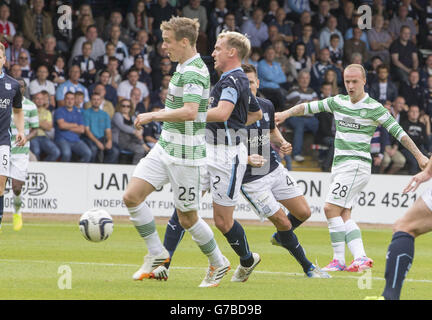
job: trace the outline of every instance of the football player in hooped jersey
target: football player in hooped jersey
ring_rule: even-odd
[[[4,194],[6,181],[9,174],[11,137],[10,128],[12,113],[13,111],[13,119],[17,129],[17,133],[15,142],[17,146],[24,146],[25,142],[26,142],[24,130],[24,113],[22,110],[22,96],[19,82],[3,72],[3,67],[6,61],[5,48],[2,43],[0,45],[0,159],[1,163],[0,168],[0,232],[1,230],[1,222],[3,214],[4,202]]]
[[[364,90],[366,82],[365,70],[360,64],[351,64],[344,69],[344,82],[348,95],[339,95],[322,100],[297,105],[283,112],[275,114],[276,123],[281,124],[289,117],[322,112],[330,112],[334,115],[336,127],[335,150],[333,161],[330,191],[327,196],[324,210],[328,223],[331,241],[334,252],[333,260],[322,270],[331,271],[345,271],[358,272],[372,267],[373,261],[366,256],[359,227],[351,218],[351,209],[361,191],[367,184],[371,175],[371,167],[370,142],[377,126],[382,125],[391,134],[407,149],[413,154],[422,170],[426,167],[428,160],[385,108],[378,102],[367,95]],[[347,268],[345,264],[345,243],[347,244],[354,258],[353,262]]]
[[[139,114],[134,122],[137,128],[154,121],[163,121],[163,127],[159,140],[146,157],[141,160],[135,169],[131,180],[123,197],[134,225],[141,236],[146,242],[149,254],[144,257],[144,264],[133,276],[134,280],[154,278],[153,270],[170,261],[170,255],[161,242],[157,233],[152,212],[145,202],[146,197],[156,189],[170,182],[173,190],[175,207],[179,213],[181,225],[191,234],[193,239],[209,260],[209,269],[200,287],[216,287],[222,278],[230,270],[230,264],[220,251],[210,227],[197,213],[200,195],[200,174],[206,161],[205,131],[208,99],[210,90],[210,77],[207,67],[196,50],[196,44],[199,28],[199,20],[180,17],[174,17],[161,24],[163,42],[162,47],[166,49],[171,60],[178,63],[176,70],[171,79],[164,110]]]
[[[270,142],[278,144],[285,155],[291,153],[293,147],[283,137],[274,123],[274,106],[268,99],[256,98],[263,113],[262,119],[248,126],[248,148],[249,152],[248,165],[242,181],[241,192],[245,198],[251,205],[256,214],[262,219],[268,218],[276,227],[278,237],[283,247],[287,249],[299,263],[308,277],[315,278],[331,278],[328,274],[312,264],[307,258],[293,231],[306,220],[310,217],[310,208],[296,182],[287,171],[277,160],[275,151],[271,147]],[[164,243],[165,247],[172,254],[183,235],[175,212],[167,225]],[[241,65],[248,78],[252,94],[256,96],[259,83],[255,67],[251,65]],[[282,209],[280,203],[291,212],[287,216]]]

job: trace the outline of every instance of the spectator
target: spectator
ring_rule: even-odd
[[[323,0],[319,2],[318,8],[318,12],[313,15],[312,23],[314,26],[316,31],[317,30],[322,30],[326,25],[331,15],[330,12],[330,5],[329,1],[325,0]],[[323,45],[325,46],[321,46],[321,48],[326,47],[328,46]],[[337,22],[336,20],[336,24],[337,26]]]
[[[401,28],[405,26],[409,28],[410,30],[410,36],[409,40],[410,40],[415,44],[416,44],[416,40],[417,30],[412,18],[408,17],[408,9],[405,5],[401,5],[398,10],[398,15],[394,15],[389,24],[388,30],[389,30],[392,36],[393,40],[396,40],[398,36],[399,36],[401,32]]]
[[[209,17],[209,31],[214,30],[225,22],[225,17],[228,13],[229,12],[227,8],[226,7],[226,0],[216,0],[214,6],[214,7],[211,11]],[[235,26],[235,21],[233,23]],[[235,18],[233,14],[234,20]]]
[[[378,55],[382,59],[384,63],[388,64],[390,62],[390,58],[389,49],[393,40],[393,39],[390,33],[387,29],[384,29],[384,17],[380,15],[375,15],[373,18],[373,28],[367,31],[367,35],[370,47],[370,55],[374,56]]]
[[[424,101],[423,102],[424,96],[424,89],[421,88],[419,84],[419,72],[416,70],[412,70],[409,74],[408,82],[403,82],[400,86],[399,90],[399,94],[404,97],[408,106],[416,105],[419,109],[421,114],[424,114],[425,110]]]
[[[432,48],[432,22],[428,22],[430,23],[427,23],[425,28],[420,28],[419,33],[419,37],[418,46],[423,49],[426,49],[431,50]]]
[[[159,100],[161,91],[164,89],[168,89],[170,80],[171,80],[171,75],[164,75],[162,79],[161,85],[160,87],[153,90],[151,94],[150,101],[151,101],[150,104],[153,104],[154,102]],[[148,112],[146,111],[148,110],[144,111],[142,112]]]
[[[390,139],[389,134],[385,128],[380,124],[376,129],[372,137],[370,145],[370,151],[372,159],[372,173],[380,173],[381,168],[384,157],[385,152],[390,150]]]
[[[337,68],[341,70],[341,73],[343,70],[343,65],[342,65],[344,54],[344,50],[340,49],[339,42],[340,44],[340,39],[338,34],[332,34],[330,37],[330,45],[328,48],[330,52],[330,59],[332,64]]]
[[[133,66],[132,67],[138,70],[139,75],[139,79],[137,80],[145,84],[150,92],[153,90],[153,82],[151,77],[149,73],[146,72],[146,70],[144,60],[144,56],[140,54],[139,54],[135,56],[135,61]],[[168,63],[170,64],[161,68],[162,73],[165,74],[165,70],[169,68],[168,73],[169,74],[171,70],[171,62]],[[162,61],[161,61],[161,63],[167,63]]]
[[[333,160],[334,152],[334,143],[336,127],[335,126],[335,122],[333,114],[326,112],[322,112],[315,115],[318,121],[318,128],[317,133],[315,137],[315,143],[325,146],[329,149],[327,150],[323,150],[321,158],[321,167],[322,171],[326,172],[330,172]],[[321,86],[320,91],[320,100],[333,96],[332,91],[332,84],[324,82]]]
[[[128,57],[128,50],[125,44],[125,43],[120,40],[121,33],[121,29],[118,25],[113,25],[111,28],[107,42],[111,42],[115,47],[115,56],[119,61],[120,66],[123,63],[124,59]]]
[[[240,0],[240,4],[239,8],[236,9],[235,13],[236,25],[240,27],[244,24],[243,23],[251,19],[252,19],[253,11],[253,1],[251,0]]]
[[[83,112],[84,108],[84,96],[83,92],[79,91],[78,91],[74,93],[74,104],[77,108],[79,112]]]
[[[109,57],[108,60],[108,64],[106,69],[109,73],[110,77],[109,78],[109,82],[108,82],[111,86],[117,90],[119,85],[122,81],[122,77],[119,72],[119,62],[117,58],[113,57]]]
[[[354,3],[351,1],[346,1],[343,6],[343,14],[338,16],[338,29],[342,32],[340,33],[345,34],[347,30],[353,27],[352,21],[354,13],[354,8],[355,10]]]
[[[320,29],[320,33],[319,40],[320,48],[328,48],[330,45],[330,39],[331,35],[336,34],[339,36],[339,49],[343,49],[344,47],[343,35],[342,34],[337,28],[337,18],[334,16],[330,16],[327,21],[326,25],[324,28]]]
[[[156,50],[151,51],[149,55],[150,64],[152,67],[152,74],[157,73],[155,72],[160,72],[160,62],[162,58],[168,57],[167,51],[162,47],[162,42],[158,42],[156,46]]]
[[[279,8],[279,4],[277,0],[270,0],[268,3],[268,9],[266,12],[263,20],[268,26],[276,21],[276,13]],[[283,12],[285,13],[285,11],[282,7]]]
[[[116,47],[113,43],[109,42],[108,41],[105,45],[105,53],[101,56],[100,56],[96,59],[96,63],[97,69],[103,69],[107,68],[108,63],[110,58],[112,57],[117,59],[118,60],[116,56]],[[121,65],[120,61],[118,61],[118,64]]]
[[[300,15],[304,12],[311,12],[311,10],[309,0],[300,1],[284,0],[283,3],[284,3],[283,7],[286,12],[287,12],[288,16],[289,19],[298,22],[299,18]]]
[[[387,104],[391,104],[391,102],[395,100],[398,94],[398,91],[395,85],[389,78],[389,68],[383,64],[377,67],[377,73],[378,79],[370,84],[369,95],[374,99],[378,101],[384,105]]]
[[[360,39],[363,33],[363,31],[357,26],[356,26],[352,28],[353,32],[353,36],[352,38],[345,41],[344,49],[345,64],[349,64],[349,58],[350,56],[351,58],[353,53],[357,52],[361,54],[364,60],[368,60],[368,51],[366,43]]]
[[[425,125],[419,121],[420,115],[420,111],[418,106],[413,105],[409,107],[408,117],[405,121],[401,122],[401,126],[416,145],[422,153],[427,154],[428,143],[428,139]],[[408,172],[410,175],[414,175],[418,173],[420,169],[417,162],[411,152],[405,148],[401,148],[401,153],[405,156],[408,166]]]
[[[80,91],[84,93],[85,98],[85,102],[89,101],[88,91],[79,81],[81,74],[80,68],[76,65],[69,68],[69,79],[57,87],[56,92],[56,97],[57,107],[61,107],[65,105],[64,97],[67,92],[75,93],[76,91]]]
[[[117,41],[119,41],[125,45],[125,46],[130,44],[131,40],[127,29],[122,25],[123,19],[122,13],[118,10],[113,10],[110,15],[109,22],[105,25],[103,34],[102,35],[103,40],[112,42],[117,45]],[[112,40],[113,36],[112,33],[112,29],[114,26],[119,28],[119,32],[118,38],[115,42]],[[126,52],[127,54],[127,49]]]
[[[200,25],[198,38],[196,43],[197,51],[202,55],[208,55],[208,44],[207,29],[208,23],[207,12],[205,7],[201,5],[201,0],[189,0],[189,4],[182,8],[182,12],[183,16],[192,19],[198,19]]]
[[[135,41],[139,44],[140,48],[141,51],[139,53],[143,55],[146,62],[146,64],[148,64],[149,58],[149,54],[153,51],[153,47],[148,43],[149,39],[149,37],[148,33],[144,30],[140,30],[137,34]],[[150,65],[148,67],[151,71]],[[150,70],[149,73],[151,72]]]
[[[9,75],[14,78],[16,79],[21,78],[22,73],[21,68],[19,64],[12,64],[9,70]]]
[[[135,60],[138,55],[140,55],[143,59],[143,67],[144,71],[148,74],[150,74],[152,70],[149,63],[148,56],[147,54],[143,55],[141,52],[140,45],[136,42],[135,41],[130,48],[130,53],[128,57],[124,59],[124,60],[121,67],[121,72],[125,73],[135,64]]]
[[[312,67],[312,63],[310,57],[306,56],[306,47],[304,43],[300,42],[295,44],[294,49],[292,53],[289,58],[290,67],[287,78],[288,82],[293,82],[297,79],[299,71],[304,69],[310,72]]]
[[[169,58],[165,57],[160,60],[159,69],[160,71],[156,73],[152,72],[152,80],[153,86],[154,88],[158,88],[161,86],[162,78],[167,75],[172,75],[172,69],[173,69],[171,60]]]
[[[143,136],[143,129],[137,130],[134,126],[135,117],[131,111],[131,102],[127,99],[123,99],[119,104],[117,110],[112,119],[112,136],[114,145],[118,145],[120,150],[127,150],[133,152],[132,164],[136,164],[146,155],[150,148],[144,143]]]
[[[6,58],[6,62],[5,66],[8,68],[13,65],[18,63],[19,54],[22,52],[26,53],[29,58],[30,54],[28,50],[24,48],[23,43],[24,45],[24,38],[21,33],[16,33],[14,37],[13,36],[12,44],[7,48],[5,52]]]
[[[354,36],[354,27],[359,27],[359,20],[362,14],[356,13],[353,15],[353,24],[352,22],[353,27],[349,28],[346,32],[344,36],[345,41],[346,41],[353,38]],[[366,31],[364,32],[362,31],[359,39],[365,43],[367,50],[371,49],[369,47],[368,39]]]
[[[102,39],[99,38],[97,28],[95,25],[92,25],[87,28],[85,36],[82,36],[77,39],[74,44],[71,55],[71,62],[74,57],[82,54],[82,44],[87,41],[90,41],[92,44],[92,51],[91,58],[95,60],[100,56],[105,55],[105,45]]]
[[[73,35],[73,39],[74,43],[78,38],[85,36],[88,27],[92,25],[96,25],[94,20],[90,14],[80,14],[78,18],[77,26],[74,29]]]
[[[53,71],[51,72],[50,79],[54,84],[57,89],[57,86],[65,82],[66,80],[65,76],[66,78],[65,66],[66,62],[63,56],[57,56],[53,67]]]
[[[97,84],[102,84],[104,87],[106,92],[105,97],[105,99],[111,102],[113,106],[117,104],[118,99],[117,98],[117,92],[115,88],[109,84],[110,77],[110,73],[106,70],[102,70],[102,71],[99,76],[98,81],[98,82],[89,87],[89,94],[91,95],[93,91]]]
[[[81,76],[79,80],[80,83],[87,87],[95,82],[96,68],[96,64],[95,60],[91,58],[92,48],[92,43],[89,41],[87,41],[82,44],[82,55],[75,56],[72,60],[72,66],[78,66],[80,69]]]
[[[143,83],[138,81],[139,75],[138,71],[132,67],[128,72],[127,76],[127,80],[122,81],[118,87],[117,92],[119,102],[123,99],[129,99],[132,88],[137,87],[141,90],[141,95],[140,100],[144,100],[146,107],[147,108],[150,101],[148,87]]]
[[[113,145],[111,127],[111,121],[109,116],[105,111],[100,109],[100,105],[102,104],[102,99],[100,95],[94,92],[91,98],[91,108],[86,109],[84,112],[85,135],[85,141],[92,152],[91,162],[118,163],[119,151],[117,147]]]
[[[310,25],[312,26],[312,30],[311,34],[316,34],[315,30],[313,29],[311,12],[309,11],[303,11],[300,16],[300,20],[299,23],[295,23],[292,27],[292,31],[294,39],[296,42],[302,35],[303,29],[305,25]]]
[[[318,119],[313,114],[308,116],[290,117],[285,121],[285,125],[293,129],[294,133],[293,140],[293,146],[292,157],[295,161],[300,162],[304,161],[304,157],[302,155],[304,132],[311,132],[315,135],[319,126]],[[299,72],[297,80],[298,86],[293,87],[288,93],[287,98],[287,104],[291,107],[303,102],[309,102],[317,99],[318,97],[315,91],[309,86],[311,77],[309,71],[303,70]]]
[[[264,14],[262,8],[256,8],[253,12],[252,19],[245,21],[241,27],[241,31],[243,34],[247,34],[251,43],[251,47],[260,47],[268,38],[268,27],[263,21]]]
[[[169,4],[167,0],[157,0],[157,3],[152,3],[150,7],[149,14],[149,23],[151,26],[152,34],[156,43],[162,40],[161,32],[160,27],[162,21],[168,21],[172,16],[176,16],[176,10]]]
[[[420,85],[424,88],[428,88],[428,80],[431,75],[432,77],[432,54],[429,54],[426,59],[425,62],[424,66],[420,69]]]
[[[391,70],[394,80],[402,82],[407,81],[409,73],[414,69],[415,70],[419,67],[419,62],[417,53],[417,49],[414,43],[410,40],[411,36],[411,32],[409,27],[403,26],[400,31],[400,37],[393,41],[390,47],[391,59],[392,65]]]
[[[74,94],[71,92],[66,92],[64,99],[64,106],[60,107],[55,111],[54,116],[55,137],[55,141],[61,152],[61,162],[70,162],[74,153],[79,157],[79,162],[90,162],[92,154],[91,151],[87,145],[80,137],[85,131],[83,116],[74,105]]]
[[[25,51],[21,51],[18,58],[18,63],[21,69],[21,76],[24,80],[26,83],[27,88],[33,75],[33,72],[30,65],[30,57]]]
[[[275,25],[278,29],[279,34],[282,38],[282,40],[288,44],[292,43],[294,39],[293,37],[293,33],[289,23],[286,19],[286,13],[283,8],[278,8],[276,11],[275,20],[269,25]]]
[[[425,109],[426,114],[430,117],[432,117],[432,75],[428,77],[427,86],[424,90],[424,94],[423,98]]]
[[[218,38],[217,37],[221,32],[226,30],[227,31],[240,32],[240,28],[236,25],[235,20],[235,15],[232,13],[227,13],[224,17],[224,23],[221,24],[216,28],[215,33],[214,39]]]
[[[101,104],[99,106],[100,109],[104,111],[109,115],[110,119],[112,118],[115,112],[115,108],[111,102],[105,99],[106,91],[105,87],[103,84],[99,83],[94,88],[91,95],[95,94],[99,96],[101,100]],[[84,109],[88,109],[92,107],[92,102],[90,101],[84,104]]]
[[[354,52],[351,54],[351,58],[349,63],[352,64],[356,64],[363,65],[364,62],[362,54],[358,52]]]
[[[319,47],[319,43],[317,39],[312,38],[313,29],[312,25],[308,24],[309,25],[304,25],[302,29],[302,34],[300,38],[294,43],[294,46],[298,43],[300,42],[305,44],[306,48],[306,56],[310,57],[312,63],[315,63],[316,56],[315,52],[317,47]]]
[[[392,115],[396,120],[399,124],[406,120],[407,119],[407,115],[409,108],[405,101],[405,98],[401,96],[398,96],[392,103],[390,111]]]
[[[0,42],[6,47],[4,48],[8,48],[11,43],[16,32],[14,25],[11,21],[8,20],[10,16],[10,10],[9,6],[5,3],[0,4]]]
[[[150,149],[154,147],[155,144],[157,144],[159,138],[162,130],[162,123],[157,121],[152,121],[144,126],[144,131],[143,135],[144,137],[144,141]],[[161,110],[160,106],[158,105],[154,105],[151,110],[151,112],[157,112]]]
[[[285,75],[280,64],[275,61],[275,52],[274,47],[270,46],[265,50],[264,58],[258,64],[258,77],[260,81],[260,90],[264,96],[273,102],[276,111],[281,111],[285,109],[285,99],[286,91],[283,87],[287,85],[287,80]]]
[[[165,101],[168,94],[168,88],[162,88],[159,92],[157,99],[155,99],[152,101],[151,102],[149,109],[153,111],[154,111],[153,108],[156,107],[163,109],[165,108]]]
[[[331,64],[330,55],[330,51],[326,48],[320,50],[319,59],[318,61],[313,64],[311,75],[311,87],[317,92],[324,81],[324,75],[327,69],[333,69],[337,72],[339,71]],[[339,79],[340,76],[338,74],[338,83],[340,82]]]
[[[279,32],[277,26],[273,25],[272,25],[268,27],[268,39],[262,43],[261,47],[262,47],[264,51],[268,46],[272,46],[274,47],[276,42],[283,39],[282,35]]]
[[[287,55],[288,50],[285,46],[283,40],[279,40],[274,43],[275,54],[275,61],[279,63],[281,65],[282,69],[286,76],[290,71],[290,67],[291,67],[289,59]],[[290,82],[290,79],[289,81],[287,76],[287,81]]]
[[[51,71],[52,66],[54,66],[58,54],[56,51],[56,38],[52,35],[46,35],[43,40],[43,44],[42,42],[43,47],[41,50],[37,50],[35,57],[34,68],[36,68],[42,64],[48,65]]]
[[[52,24],[50,15],[46,12],[43,11],[44,5],[45,5],[44,0],[33,0],[33,8],[25,11],[23,14],[23,23],[22,28],[24,36],[24,46],[33,52],[42,49],[42,41],[46,35],[55,33]]]
[[[378,81],[377,70],[378,66],[383,64],[383,60],[378,56],[375,56],[370,59],[370,67],[367,71],[367,82],[366,86],[367,86],[372,83]]]
[[[49,75],[49,71],[47,66],[43,65],[40,65],[37,70],[36,75],[36,79],[32,80],[30,83],[29,88],[29,92],[30,96],[33,96],[43,90],[46,90],[49,94],[50,103],[51,105],[55,105],[55,88],[54,83],[49,80],[47,80]]]
[[[135,37],[140,30],[144,30],[151,33],[151,26],[149,23],[149,17],[147,16],[146,3],[144,0],[136,1],[133,11],[128,13],[126,18],[128,29],[129,34],[131,38],[135,38]]]
[[[131,96],[129,100],[130,100],[131,104],[131,112],[136,115],[139,115],[137,114],[148,112],[148,110],[144,104],[141,100],[141,91],[139,88],[135,87],[136,88],[132,88],[131,92]]]
[[[42,98],[43,102],[45,108],[54,114],[55,108],[56,110],[55,105],[53,105],[50,103],[49,94],[46,90],[42,90],[40,93],[42,94]],[[50,135],[49,135],[51,139],[54,139],[54,128],[50,133]]]
[[[39,120],[39,127],[37,130],[37,135],[30,142],[30,148],[31,152],[35,155],[38,161],[42,160],[47,161],[56,161],[60,156],[60,151],[56,144],[52,140],[47,134],[53,129],[53,121],[51,112],[48,110],[43,101],[43,96],[41,92],[34,94],[33,100],[37,107]],[[45,157],[41,158],[41,154],[45,154]]]
[[[337,78],[337,74],[335,70],[333,69],[327,69],[324,74],[324,81],[323,83],[331,84],[331,96],[333,96],[338,95],[341,91],[340,87],[338,85]]]

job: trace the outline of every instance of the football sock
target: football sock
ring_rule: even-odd
[[[210,227],[203,219],[199,217],[197,222],[193,226],[186,230],[192,235],[192,239],[196,242],[203,253],[208,257],[210,265],[215,266],[222,266],[224,261],[222,254],[214,238],[214,234]]]
[[[337,259],[341,264],[345,264],[345,225],[343,220],[341,216],[328,219],[328,226],[332,245],[334,253],[333,259]]]
[[[250,252],[247,240],[246,235],[242,226],[234,219],[234,223],[231,229],[226,233],[224,235],[228,241],[232,248],[240,258],[240,264],[244,267],[248,267],[252,266],[254,260],[251,252]]]
[[[175,209],[173,214],[168,222],[164,238],[164,242],[163,244],[170,254],[170,257],[172,257],[178,245],[182,239],[184,235],[185,231],[181,225],[179,221],[176,209]],[[168,268],[171,261],[167,263],[164,265]]]
[[[4,195],[0,196],[0,227],[1,229],[1,224],[2,220],[4,207],[3,208],[4,204],[4,196],[2,196]]]
[[[14,211],[15,209],[14,213],[18,213],[21,208],[22,204],[22,200],[20,195],[15,195],[14,193],[13,197]]]
[[[355,222],[354,220],[350,219],[345,222],[345,241],[354,258],[355,259],[366,256],[362,239],[361,232],[358,226]]]
[[[298,219],[290,213],[288,213],[287,216],[290,222],[291,222],[292,227],[291,231],[292,229],[293,231],[303,223],[305,221],[302,221]]]
[[[277,235],[278,234],[281,241],[282,246],[288,250],[295,259],[299,262],[303,269],[305,273],[309,270],[312,264],[306,257],[304,251],[292,229],[285,231],[277,231]]]
[[[154,219],[150,209],[146,204],[144,200],[139,206],[135,207],[128,208],[130,219],[134,225],[140,235],[145,241],[150,255],[157,255],[163,252],[164,248],[157,233]]]
[[[392,240],[388,248],[386,262],[385,277],[386,283],[384,291],[382,295],[387,300],[397,300],[400,298],[400,294],[405,277],[411,267],[414,255],[414,237],[405,232],[399,231],[393,234]]]

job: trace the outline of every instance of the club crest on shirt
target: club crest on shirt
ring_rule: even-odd
[[[266,119],[264,120],[268,122],[269,121],[269,117],[268,113],[263,113],[263,118]]]
[[[367,115],[367,111],[365,110],[361,110],[360,112],[360,116],[363,117],[365,117]]]
[[[11,90],[12,89],[11,84],[12,83],[5,83],[5,89],[7,90]]]

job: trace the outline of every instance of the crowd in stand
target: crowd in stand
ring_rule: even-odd
[[[160,24],[175,14],[198,19],[201,27],[196,48],[208,65],[213,85],[219,76],[212,66],[211,53],[218,34],[224,30],[237,31],[248,35],[253,49],[247,62],[257,67],[260,84],[260,94],[272,101],[277,112],[300,103],[346,93],[343,84],[343,69],[350,63],[360,63],[368,70],[366,92],[386,107],[426,155],[432,150],[431,116],[432,112],[432,0],[242,0],[237,1],[215,0],[84,0],[80,1],[2,0],[0,4],[0,40],[6,47],[6,72],[15,78],[22,77],[28,83],[27,95],[38,107],[40,126],[37,137],[31,141],[31,150],[38,160],[118,163],[121,156],[126,155],[136,164],[158,140],[162,124],[152,122],[139,131],[133,125],[136,114],[164,107],[169,80],[176,68],[162,48]],[[323,170],[329,170],[332,158],[335,124],[331,114],[319,114],[314,116],[290,118],[281,127],[293,131],[293,159],[301,163],[305,132],[312,132],[316,138],[315,143],[329,147],[320,160]],[[375,172],[393,174],[406,167],[411,175],[419,170],[416,160],[382,128],[378,127],[371,144]],[[372,13],[371,28],[360,28],[365,18],[356,9],[363,4],[369,5]],[[72,29],[61,25],[64,12],[57,12],[62,4],[72,7]]]

